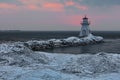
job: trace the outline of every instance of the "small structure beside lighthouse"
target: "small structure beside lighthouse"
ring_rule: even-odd
[[[81,30],[79,36],[80,37],[85,37],[89,35],[90,33],[90,27],[89,29],[90,22],[89,22],[87,17],[85,16],[83,19],[82,23],[80,24],[82,25]]]

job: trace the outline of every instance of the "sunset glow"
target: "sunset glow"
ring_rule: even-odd
[[[115,0],[114,4],[112,0],[110,0],[107,4],[107,0],[106,1],[106,3],[103,3],[101,0],[98,4],[98,0],[95,1],[93,0],[94,3],[91,2],[93,1],[89,2],[89,0],[84,0],[86,1],[80,0],[10,0],[12,1],[4,0],[6,1],[2,0],[4,1],[0,1],[0,15],[1,19],[0,23],[1,25],[1,29],[5,29],[10,26],[8,25],[13,25],[18,26],[19,24],[17,23],[21,23],[21,26],[25,27],[26,30],[32,29],[32,26],[46,26],[46,30],[48,26],[50,26],[54,29],[53,25],[59,26],[57,30],[61,30],[60,26],[68,26],[64,28],[66,29],[64,30],[69,30],[70,26],[72,29],[72,26],[79,26],[75,28],[77,29],[75,30],[79,29],[80,25],[79,23],[86,13],[90,19],[91,22],[92,20],[92,24],[91,24],[95,30],[99,29],[101,30],[105,30],[108,26],[109,28],[110,30],[113,29],[112,27],[113,25],[114,27],[114,30],[118,30],[119,28],[120,23],[119,22],[120,18],[119,13],[120,15],[119,7],[120,9],[119,0],[118,2]],[[36,29],[43,30],[42,27],[36,27]],[[30,28],[26,27],[28,25],[30,26],[31,23],[31,26]],[[21,17],[25,18],[22,21]],[[14,27],[14,28],[19,29],[18,27]],[[112,25],[110,28],[109,26],[111,25]],[[12,20],[10,18],[11,16]],[[30,17],[33,16],[35,17]],[[30,23],[28,23],[29,21]],[[23,23],[25,24],[22,24]],[[4,27],[5,26],[7,27]]]
[[[17,6],[14,4],[2,3],[0,3],[0,9],[17,9]]]

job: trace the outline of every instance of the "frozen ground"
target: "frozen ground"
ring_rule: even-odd
[[[23,45],[23,43],[19,42],[15,42],[17,43],[6,43],[0,44],[0,80],[119,80],[120,78],[120,54],[114,53],[108,53],[102,52],[94,54],[82,54],[78,55],[70,54],[55,54],[43,52],[34,52],[28,48]]]

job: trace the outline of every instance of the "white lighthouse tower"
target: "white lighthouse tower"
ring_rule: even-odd
[[[84,37],[89,35],[90,33],[90,27],[89,29],[90,22],[89,22],[87,17],[85,16],[83,19],[82,23],[80,24],[82,25],[81,30],[79,36],[80,37]]]

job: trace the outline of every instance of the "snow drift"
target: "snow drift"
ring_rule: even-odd
[[[15,43],[6,43],[0,44],[0,79],[3,80],[119,80],[120,68],[120,54],[110,53],[101,52],[96,54],[81,54],[77,55],[71,54],[56,54],[41,52],[35,52],[26,47],[23,43],[19,42]]]
[[[37,53],[39,54],[36,54],[31,50],[23,45],[23,43],[19,42],[15,42],[17,43],[6,43],[0,44],[0,65],[10,65],[14,66],[12,65],[19,66],[24,66],[34,63],[41,63],[39,62],[43,63],[47,63],[48,61],[47,62],[47,57],[43,54]]]

